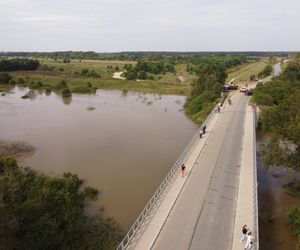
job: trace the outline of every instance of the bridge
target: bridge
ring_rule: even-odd
[[[255,128],[257,123],[256,108],[249,106],[249,97],[238,92],[231,96],[232,106],[225,102],[220,114],[212,111],[204,123],[208,127],[206,132],[201,139],[198,131],[183,151],[148,203],[130,229],[116,250],[178,250],[233,250],[244,249],[244,244],[240,242],[242,225],[247,224],[255,238],[251,249],[259,250],[259,242],[257,194],[256,153],[256,143]],[[264,84],[281,73],[280,63],[276,63],[273,74],[262,81]],[[183,162],[186,166],[186,172],[183,178],[180,173],[180,166]],[[254,88],[257,83],[251,83],[249,87]]]
[[[255,109],[248,105],[250,98],[240,93],[236,93],[231,97],[232,105],[225,102],[220,113],[212,112],[205,122],[207,130],[201,139],[198,133],[194,136],[174,165],[117,249],[127,249],[145,250],[149,249],[166,250],[186,249],[209,250],[244,249],[244,244],[240,243],[241,228],[246,223],[256,238],[252,249],[258,249],[257,185],[256,174]],[[183,178],[180,173],[181,162],[186,164],[186,172]]]

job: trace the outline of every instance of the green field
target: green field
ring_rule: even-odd
[[[84,88],[89,84],[100,89],[117,89],[125,91],[134,91],[147,93],[170,94],[183,95],[188,96],[191,94],[192,84],[197,77],[195,74],[191,74],[186,71],[187,64],[179,64],[175,65],[176,73],[169,73],[158,75],[153,75],[155,80],[125,80],[113,78],[113,73],[117,71],[123,71],[125,63],[135,65],[136,61],[101,60],[73,60],[69,63],[63,63],[63,60],[43,59],[39,59],[41,65],[38,70],[32,71],[19,71],[9,72],[17,83],[19,78],[23,78],[28,86],[32,83],[40,82],[44,85],[55,86],[63,80],[66,80],[68,86],[72,92],[80,92],[80,88]],[[257,61],[251,61],[245,64],[240,65],[228,70],[227,82],[234,78],[233,83],[243,85],[248,84],[251,75],[257,75],[268,63],[268,59],[264,59]],[[93,72],[100,76],[99,78],[81,74],[85,69],[89,72]]]
[[[234,83],[238,85],[244,85],[250,82],[250,76],[253,75],[257,75],[264,69],[267,64],[268,66],[268,60],[266,59],[262,59],[258,61],[252,61],[245,64],[239,65],[229,70],[228,73],[227,82],[230,82],[233,78],[234,80],[230,83]]]
[[[136,64],[136,61],[112,61],[108,60],[104,61],[98,60],[72,60],[71,63],[63,63],[62,60],[40,59],[41,65],[40,69],[36,71],[16,71],[10,73],[16,81],[21,77],[25,79],[26,84],[39,81],[44,84],[55,85],[64,79],[67,83],[71,91],[80,86],[86,86],[90,82],[94,88],[95,87],[102,89],[118,89],[128,91],[146,92],[164,94],[190,95],[192,81],[197,77],[186,72],[186,65],[182,64],[176,65],[176,73],[167,73],[163,75],[155,75],[155,80],[142,80],[144,81],[114,79],[112,74],[116,71],[114,67],[118,66],[118,71],[123,71],[124,64]],[[81,71],[88,68],[89,72],[93,71],[100,75],[100,78],[85,76],[81,76]]]

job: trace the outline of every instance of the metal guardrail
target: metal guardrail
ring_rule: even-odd
[[[253,108],[253,117],[254,115],[253,124],[253,128],[254,132],[253,137],[253,146],[254,168],[253,172],[254,170],[253,179],[254,177],[253,184],[253,214],[253,229],[255,237],[255,240],[256,244],[254,244],[254,248],[255,250],[259,250],[259,235],[258,208],[258,199],[257,190],[258,186],[257,177],[257,170],[256,151],[256,118],[257,120],[256,108]]]
[[[216,106],[215,106],[204,122],[202,124],[188,144],[184,149],[162,182],[153,195],[132,226],[117,248],[117,250],[124,250],[128,246],[130,242],[134,237],[136,233],[144,222],[151,210],[174,176],[176,172],[177,172],[181,165],[189,154],[190,150],[193,146],[195,142],[199,137],[199,133],[204,124],[208,125],[213,115],[214,115]],[[221,101],[222,104],[223,102],[224,96]]]

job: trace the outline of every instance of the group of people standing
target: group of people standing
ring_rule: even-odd
[[[248,250],[252,248],[253,244],[254,236],[251,231],[247,228],[247,225],[244,225],[242,228],[242,236],[240,242],[242,243],[246,242],[245,245],[244,249]]]

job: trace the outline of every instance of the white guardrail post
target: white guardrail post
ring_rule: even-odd
[[[208,125],[215,111],[216,106],[215,106],[199,129],[197,131],[186,147],[184,149],[162,182],[153,195],[150,200],[142,211],[117,248],[117,250],[125,250],[126,248],[134,237],[136,233],[145,220],[149,214],[154,205],[166,188],[175,174],[176,173],[187,156],[190,150],[199,136],[200,129],[202,128],[204,124]],[[223,101],[225,97],[223,97],[221,101]]]

